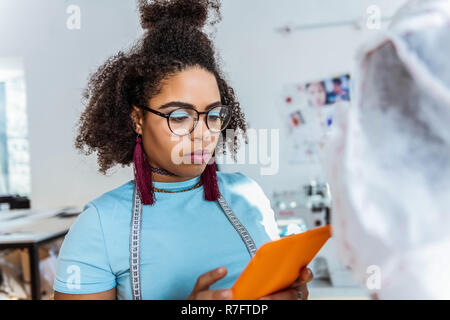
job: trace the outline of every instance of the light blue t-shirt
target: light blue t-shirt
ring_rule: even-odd
[[[225,265],[229,269],[226,276],[211,286],[210,289],[219,289],[230,288],[250,260],[250,256],[245,244],[224,213],[217,201],[213,202],[204,200],[203,186],[189,191],[177,193],[155,193],[156,200],[153,206],[143,206],[142,219],[141,262],[141,278],[142,298],[155,300],[172,299],[186,299],[191,292],[199,275]],[[130,227],[134,181],[132,180],[108,192],[89,202],[71,227],[60,249],[54,286],[54,290],[64,293],[75,294],[86,294],[102,292],[117,287],[117,299],[131,299],[131,290],[129,268],[129,251]],[[258,248],[265,243],[279,238],[278,228],[270,202],[258,184],[253,180],[240,173],[226,173],[218,172],[219,189],[234,213],[248,231]],[[171,183],[153,182],[156,187],[168,190],[183,190],[195,185],[200,180],[200,176],[187,181]]]

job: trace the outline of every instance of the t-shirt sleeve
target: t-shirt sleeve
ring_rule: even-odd
[[[257,202],[263,218],[262,222],[264,225],[266,231],[272,241],[275,240],[280,239],[280,235],[277,222],[275,216],[274,210],[272,209],[270,201],[260,186],[256,181],[249,177],[248,177],[241,173],[238,173],[244,180],[251,184],[253,193],[252,196],[258,199],[254,202]]]
[[[95,205],[90,201],[84,208],[82,212],[71,227],[64,240],[59,252],[57,266],[56,274],[53,287],[55,291],[70,294],[87,294],[100,292],[110,290],[116,286],[116,279],[114,274],[111,269],[109,261],[99,213]]]

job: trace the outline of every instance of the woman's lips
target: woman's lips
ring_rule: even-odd
[[[191,163],[198,164],[205,163],[209,160],[210,154],[210,152],[211,151],[203,149],[205,150],[198,150],[184,156],[191,160]]]

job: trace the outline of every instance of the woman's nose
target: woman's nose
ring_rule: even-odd
[[[195,128],[194,129],[193,134],[193,138],[196,139],[200,139],[205,140],[210,139],[211,135],[211,133],[206,123],[206,117],[205,115],[201,115]]]

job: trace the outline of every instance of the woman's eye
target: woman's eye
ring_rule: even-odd
[[[189,118],[189,114],[185,112],[176,112],[171,115],[170,120],[176,121],[178,122],[186,120]]]
[[[222,117],[220,117],[220,113],[211,113],[207,116],[212,120],[218,120]]]
[[[211,116],[213,117],[209,117],[209,121],[220,121],[221,120],[220,117],[216,116]]]
[[[171,121],[178,122],[186,121],[189,117],[187,116],[172,116],[170,119]]]

